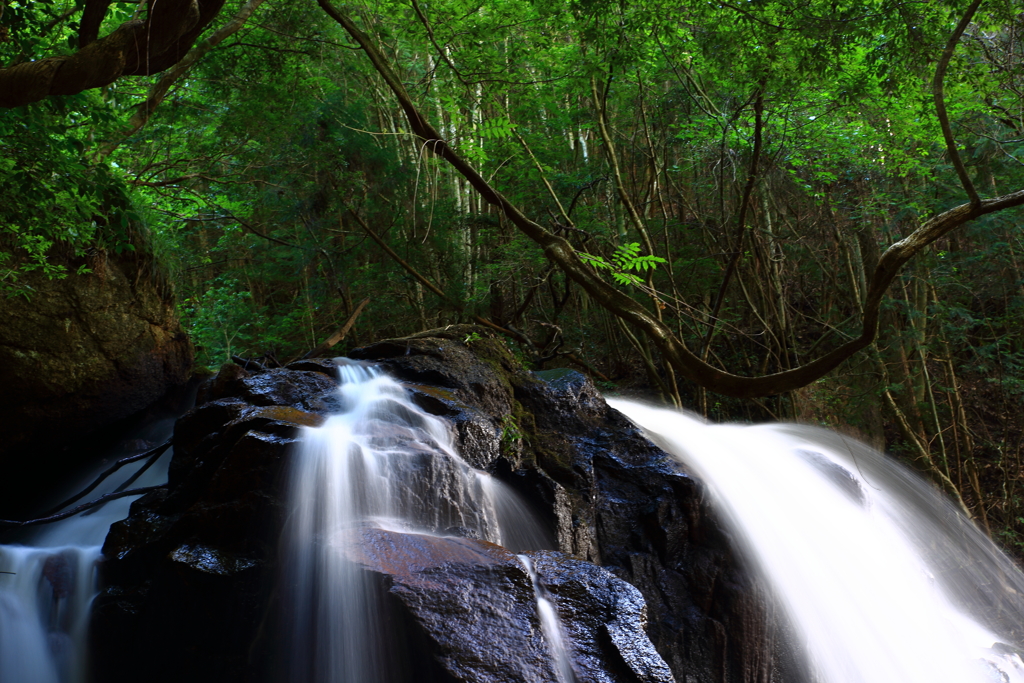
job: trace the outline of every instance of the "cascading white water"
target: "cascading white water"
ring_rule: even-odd
[[[19,532],[16,544],[0,545],[0,683],[83,683],[87,676],[86,639],[90,606],[97,593],[96,566],[101,557],[101,547],[111,523],[127,516],[130,504],[137,497],[125,497],[60,521]],[[167,464],[171,456],[170,450],[134,482],[136,487],[153,486],[166,480]],[[94,498],[113,491],[145,464],[141,461],[118,471],[95,490]],[[85,477],[77,492],[96,477],[97,472]],[[161,433],[165,436],[171,431],[169,421]]]
[[[533,586],[541,627],[554,663],[554,669],[558,683],[575,683],[576,679],[573,669],[570,655],[566,646],[564,632],[561,621],[555,608],[539,580],[531,559],[526,555],[518,555],[531,579]]]
[[[50,683],[80,681],[85,657],[82,646],[88,619],[88,607],[95,593],[94,567],[99,555],[99,547],[67,547],[42,549],[19,546],[0,546],[0,571],[11,572],[0,577],[0,681],[17,681],[27,683]]]
[[[289,498],[292,510],[284,537],[284,628],[289,640],[284,666],[290,681],[306,683],[383,683],[401,678],[399,663],[391,650],[386,606],[376,603],[378,593],[365,573],[346,557],[346,545],[359,528],[367,526],[420,533],[473,536],[516,550],[538,549],[548,545],[544,532],[507,487],[463,461],[454,450],[450,425],[415,406],[402,386],[376,368],[338,358],[341,383],[339,390],[340,413],[330,416],[322,426],[305,430],[300,451],[293,457]]]
[[[1024,683],[1024,667],[1019,650],[1024,632],[1024,575],[939,493],[911,472],[864,445],[817,428],[794,425],[711,425],[679,412],[612,398],[609,402],[703,479],[746,558],[767,578],[805,644],[810,675],[820,683]]]
[[[938,493],[911,473],[863,445],[818,429],[791,425],[711,426],[676,412],[613,399],[608,403],[625,413],[705,480],[747,558],[763,571],[803,639],[812,676],[818,683],[1024,683],[1024,575]],[[305,435],[303,450],[294,456],[291,477],[293,509],[285,534],[285,578],[278,602],[291,603],[287,679],[307,683],[382,683],[410,679],[390,649],[387,606],[375,603],[380,590],[347,559],[346,546],[361,527],[484,538],[519,552],[548,545],[547,537],[514,495],[493,478],[470,467],[455,453],[448,424],[417,409],[403,387],[371,367],[347,362],[341,366],[340,413]],[[126,515],[130,499],[109,502],[99,513],[72,518],[18,539],[25,545],[0,546],[0,683],[81,683],[87,658],[82,645],[100,545],[111,522]],[[561,682],[574,680],[553,607],[533,576],[539,616]],[[137,486],[159,483],[166,468],[154,468]],[[131,473],[126,470],[95,494],[112,489]]]

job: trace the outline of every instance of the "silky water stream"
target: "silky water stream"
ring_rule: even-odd
[[[1024,577],[1014,564],[945,498],[915,474],[863,444],[817,428],[782,424],[754,426],[711,425],[678,412],[613,398],[608,403],[626,415],[705,482],[739,549],[767,580],[804,643],[811,680],[826,683],[1024,683],[1020,646],[1024,639]]]
[[[90,606],[97,592],[97,564],[101,556],[101,547],[111,524],[127,516],[130,505],[137,495],[113,500],[74,516],[46,525],[9,531],[9,544],[0,545],[0,683],[83,683],[87,680],[88,656],[86,645]],[[126,485],[140,488],[164,483],[171,453],[169,449],[150,461],[144,459],[121,468],[103,481],[91,494],[92,500]],[[173,419],[147,426],[145,436],[156,443],[170,437]],[[85,477],[72,491],[81,491],[100,474],[99,470]],[[61,509],[71,509],[81,502],[77,501]]]
[[[542,632],[548,644],[548,648],[553,662],[557,683],[574,683],[576,679],[568,649],[565,642],[566,638],[562,624],[555,607],[539,579],[530,557],[526,555],[519,555],[519,559],[523,562],[531,579],[534,591]]]
[[[1024,683],[1024,575],[941,495],[915,475],[868,447],[823,430],[793,425],[709,425],[675,411],[614,399],[609,401],[704,481],[741,554],[763,574],[803,643],[810,680],[820,683]],[[289,471],[291,510],[282,543],[283,578],[278,598],[289,614],[281,635],[284,683],[387,683],[410,678],[392,644],[386,606],[379,604],[380,589],[347,551],[362,529],[374,528],[407,533],[477,537],[522,552],[550,545],[546,532],[512,491],[491,476],[469,466],[455,451],[450,425],[418,409],[405,388],[372,366],[340,360],[339,410],[319,428],[307,430]],[[121,498],[96,511],[25,533],[0,551],[0,683],[85,683],[88,657],[84,647],[89,608],[96,591],[96,565],[109,524],[125,516],[131,500]],[[527,554],[520,556],[534,584],[539,621],[560,683],[574,682],[569,642]],[[167,455],[133,485],[159,484],[166,473]],[[95,493],[113,490],[133,474],[126,469]]]
[[[292,461],[290,496],[292,509],[284,540],[285,604],[290,606],[286,626],[288,680],[297,683],[382,683],[405,679],[401,659],[391,648],[385,607],[378,602],[379,593],[364,570],[349,559],[346,549],[360,529],[368,527],[422,534],[469,536],[491,541],[515,552],[549,547],[548,535],[512,490],[486,473],[472,468],[455,452],[450,425],[415,406],[406,389],[375,367],[339,359],[341,384],[339,388],[340,410],[320,427],[306,430],[301,448]]]

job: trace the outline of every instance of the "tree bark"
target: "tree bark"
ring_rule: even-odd
[[[221,10],[225,0],[150,0],[147,18],[128,21],[103,38],[90,40],[92,28],[86,25],[80,38],[85,45],[72,55],[52,57],[26,62],[0,70],[0,107],[9,108],[27,105],[53,95],[69,95],[110,84],[125,75],[150,75],[167,69],[184,57],[201,32],[209,25]],[[95,22],[101,8],[95,3],[88,3],[88,22]]]
[[[973,0],[951,35],[937,65],[932,84],[933,98],[937,115],[951,162],[972,205],[980,204],[980,198],[969,177],[958,151],[947,114],[944,99],[944,77],[949,63],[960,39],[980,5],[982,0]]]
[[[262,4],[264,0],[248,0],[229,21],[194,47],[170,69],[166,71],[150,89],[146,99],[134,112],[127,127],[116,140],[109,141],[102,146],[101,152],[104,156],[113,152],[122,141],[136,132],[146,124],[153,112],[162,102],[173,84],[183,76],[214,47],[244,26],[246,22],[255,10]]]

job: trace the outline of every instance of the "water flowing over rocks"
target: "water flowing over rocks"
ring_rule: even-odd
[[[539,584],[561,618],[577,680],[695,683],[798,680],[784,638],[762,589],[736,564],[727,538],[703,502],[702,487],[603,401],[589,380],[570,369],[536,373],[524,370],[501,342],[479,328],[461,326],[359,348],[351,357],[381,363],[389,374],[407,383],[417,406],[452,423],[462,458],[513,487],[550,528],[553,551],[526,552]],[[146,678],[158,681],[284,681],[275,661],[274,620],[280,609],[278,542],[286,519],[284,469],[304,426],[316,426],[339,407],[330,361],[302,361],[287,368],[256,372],[228,365],[201,390],[197,407],[178,422],[168,488],[137,500],[128,519],[113,526],[104,547],[104,590],[96,600],[92,627],[94,678],[109,683]],[[559,680],[542,639],[534,588],[522,558],[461,528],[446,529],[443,536],[368,527],[345,532],[344,550],[379,587],[385,619],[394,637],[395,680],[510,683]]]
[[[639,589],[647,603],[651,639],[680,682],[799,680],[799,669],[788,646],[789,634],[776,617],[766,590],[734,559],[728,539],[705,500],[701,484],[681,470],[678,464],[643,436],[630,422],[607,406],[591,382],[577,371],[559,369],[537,373],[527,372],[498,340],[490,337],[461,343],[477,329],[465,326],[406,339],[385,341],[356,350],[351,357],[381,362],[395,376],[411,383],[430,382],[430,386],[414,387],[417,402],[427,411],[450,418],[456,425],[461,453],[472,465],[494,471],[547,514],[553,523],[559,550],[601,566]]]
[[[409,611],[430,642],[431,649],[452,680],[480,683],[504,681],[556,682],[551,654],[541,636],[530,577],[519,558],[502,547],[476,539],[436,537],[372,529],[352,535],[348,551],[353,560],[388,579],[389,591]],[[549,590],[574,645],[574,659],[580,679],[588,681],[636,681],[640,683],[667,683],[673,680],[671,672],[654,649],[644,632],[644,606],[638,591],[597,566],[571,559],[557,552],[531,553],[542,584]]]
[[[22,276],[29,296],[0,297],[0,379],[0,429],[5,436],[0,445],[0,511],[10,512],[22,498],[38,498],[35,488],[52,484],[53,473],[80,463],[86,436],[142,410],[188,380],[192,364],[192,348],[178,321],[171,293],[140,245],[138,252],[110,253],[98,252],[83,263],[68,263],[70,273],[65,279],[51,280],[36,272]],[[88,265],[92,272],[77,274],[77,266]]]

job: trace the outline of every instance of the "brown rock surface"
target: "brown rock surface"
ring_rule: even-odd
[[[192,364],[192,346],[179,325],[170,291],[155,273],[150,258],[130,252],[119,255],[101,253],[89,258],[90,273],[76,274],[77,264],[69,264],[67,278],[53,281],[35,273],[23,276],[31,295],[0,298],[0,397],[0,472],[0,497],[5,504],[33,485],[36,479],[73,466],[80,451],[75,445],[87,442],[89,435],[146,408],[188,379]]]

